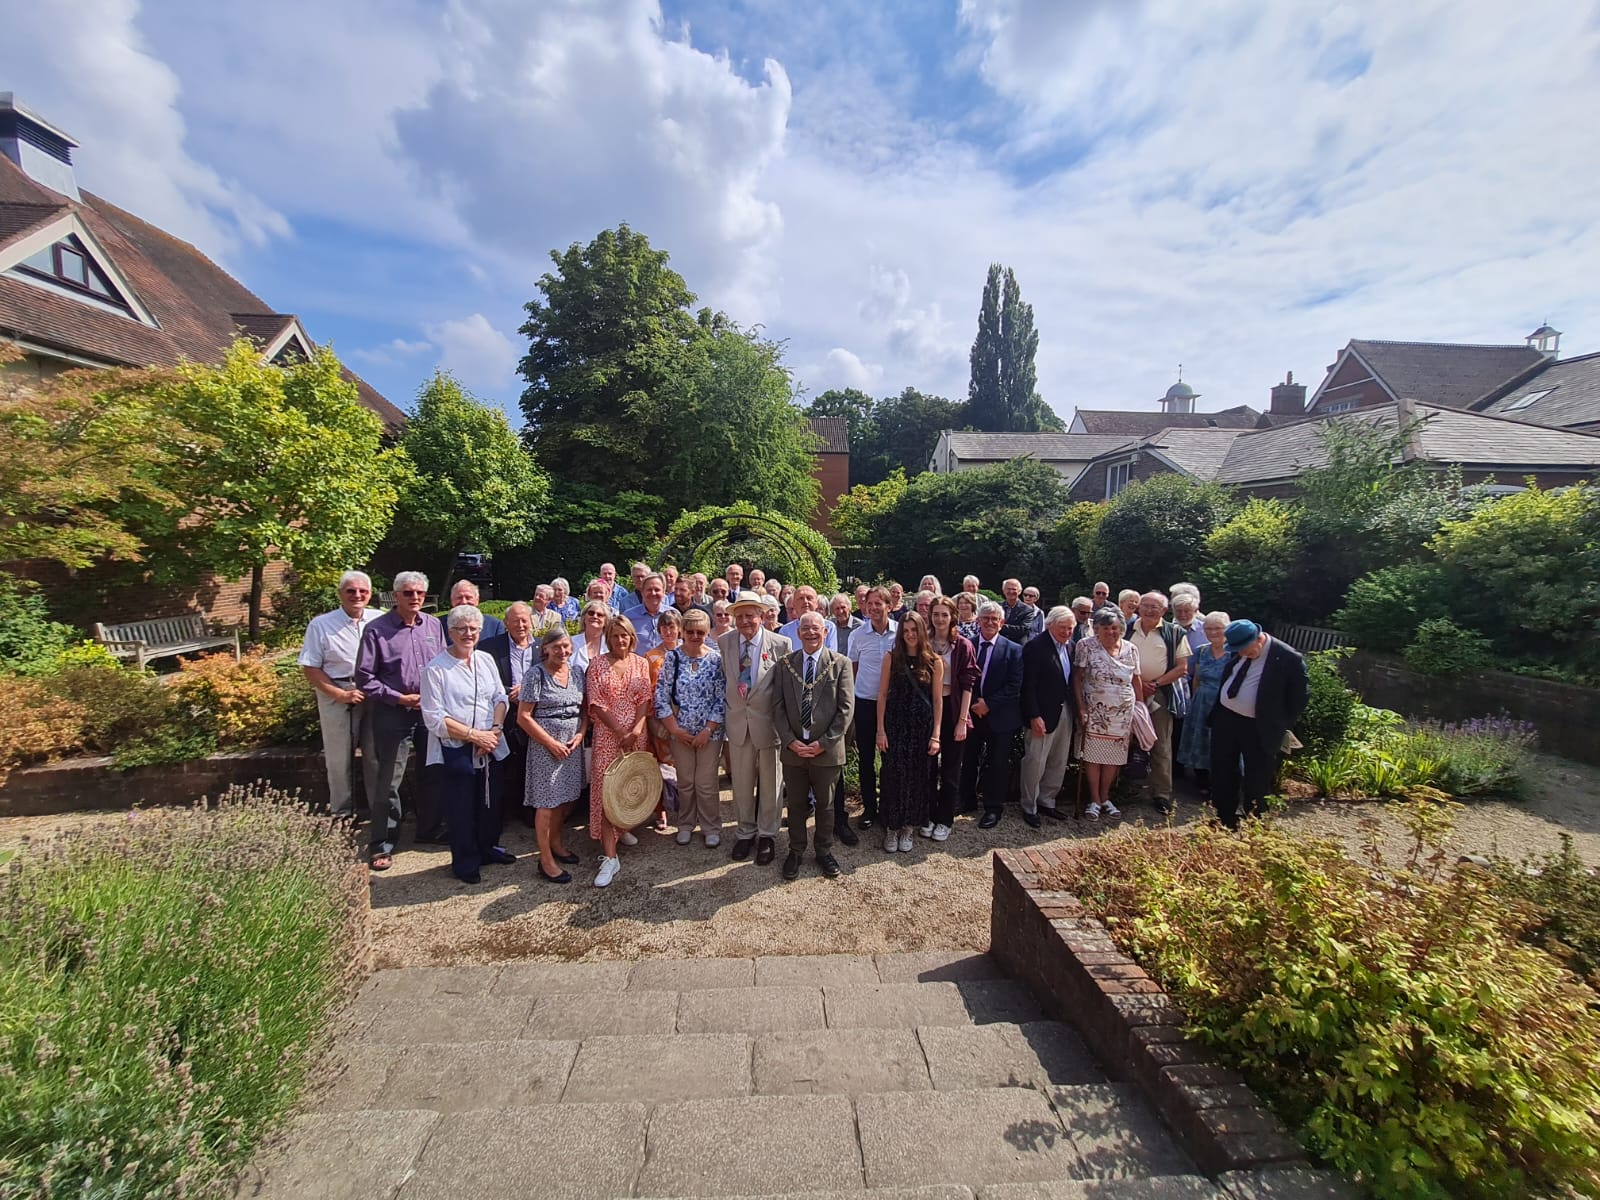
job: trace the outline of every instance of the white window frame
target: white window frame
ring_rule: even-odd
[[[1136,456],[1130,456],[1107,464],[1105,500],[1110,500],[1132,482],[1131,471],[1136,460]],[[1120,483],[1116,482],[1120,476]]]

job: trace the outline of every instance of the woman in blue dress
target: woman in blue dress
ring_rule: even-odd
[[[1202,622],[1206,645],[1189,656],[1191,703],[1184,721],[1182,737],[1178,750],[1178,762],[1195,771],[1196,780],[1202,795],[1209,795],[1209,769],[1211,750],[1211,732],[1208,719],[1219,695],[1229,653],[1224,640],[1224,632],[1230,620],[1228,613],[1218,611],[1207,615]]]

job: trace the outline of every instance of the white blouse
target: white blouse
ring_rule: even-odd
[[[446,650],[436,655],[423,670],[420,691],[420,711],[423,722],[429,732],[426,765],[435,765],[442,761],[440,744],[463,745],[461,741],[447,737],[445,724],[446,716],[478,730],[491,729],[496,705],[507,702],[507,695],[492,655],[475,650],[468,660],[459,659]],[[493,758],[502,759],[510,752],[503,736]]]

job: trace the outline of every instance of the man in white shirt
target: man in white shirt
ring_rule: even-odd
[[[819,598],[815,588],[808,585],[802,585],[794,590],[790,603],[794,610],[794,617],[781,627],[779,631],[790,640],[792,650],[799,650],[801,646],[798,629],[800,619],[806,612],[820,612]],[[838,651],[837,631],[832,621],[826,621],[825,645],[827,649]]]
[[[866,599],[868,621],[850,635],[847,656],[853,670],[854,724],[863,812],[858,825],[863,829],[871,828],[878,817],[878,802],[876,769],[877,743],[877,701],[883,656],[892,649],[898,626],[888,618],[890,595],[882,586],[869,589]],[[859,838],[848,824],[842,785],[834,796],[834,834],[846,845],[857,845]]]
[[[355,746],[359,745],[365,712],[363,692],[354,685],[355,664],[363,630],[382,610],[366,608],[372,589],[370,577],[361,571],[346,571],[338,585],[340,608],[317,616],[308,625],[298,662],[316,694],[329,789],[329,811],[336,816],[354,816],[355,810],[352,781]],[[375,763],[364,762],[363,803],[367,802],[375,788]]]
[[[1126,637],[1139,651],[1139,678],[1136,682],[1137,700],[1149,703],[1157,741],[1150,751],[1149,783],[1154,806],[1163,816],[1173,810],[1173,718],[1170,708],[1170,684],[1187,674],[1190,649],[1183,632],[1164,618],[1168,605],[1167,597],[1159,591],[1150,591],[1139,597],[1138,618],[1128,626]]]

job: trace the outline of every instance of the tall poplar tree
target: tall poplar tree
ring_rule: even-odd
[[[973,428],[980,431],[1025,432],[1063,429],[1062,422],[1037,393],[1035,360],[1038,344],[1031,305],[1024,302],[1013,270],[996,263],[990,265],[980,306],[978,330],[970,355],[969,396],[967,418]]]

